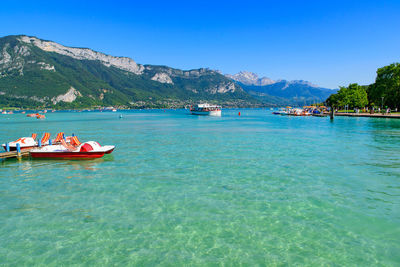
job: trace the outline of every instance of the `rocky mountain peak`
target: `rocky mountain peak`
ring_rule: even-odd
[[[267,77],[263,77],[261,78],[256,74],[252,72],[244,71],[240,71],[239,73],[232,75],[228,74],[225,76],[236,81],[242,83],[246,85],[253,85],[260,86],[267,85],[275,83],[275,81]]]
[[[288,83],[295,84],[301,84],[306,85],[312,87],[318,88],[321,87],[308,81],[302,80],[293,80]]]
[[[116,57],[92,50],[88,48],[78,48],[65,46],[58,43],[24,35],[11,35],[0,37],[0,96],[0,104],[19,107],[57,106],[62,108],[71,107],[87,107],[108,105],[130,107],[136,107],[149,106],[153,107],[168,106],[176,106],[199,101],[217,101],[222,104],[233,106],[252,104],[260,106],[260,103],[243,90],[241,86],[216,71],[205,68],[183,70],[161,65],[142,65],[127,57]]]
[[[94,51],[88,48],[82,48],[68,47],[51,41],[47,41],[39,39],[35,37],[24,36],[20,36],[18,39],[22,42],[27,44],[31,44],[47,52],[53,52],[81,60],[98,60],[104,65],[108,67],[112,66],[117,68],[131,72],[137,74],[142,74],[144,69],[142,65],[137,64],[133,59],[126,57],[118,57],[107,55],[103,53]]]

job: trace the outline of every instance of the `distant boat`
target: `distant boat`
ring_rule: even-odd
[[[113,110],[112,108],[112,112],[116,112],[118,110],[114,108]]]
[[[205,103],[203,104],[199,104],[190,107],[190,111],[192,115],[204,115],[217,116],[221,116],[222,107],[218,105],[212,105]]]
[[[316,114],[312,114],[312,116],[319,117],[327,117],[328,115],[329,114],[319,113],[314,113]]]
[[[272,114],[277,115],[279,115],[283,113],[287,113],[287,111],[285,109],[281,108],[277,111],[273,111]]]
[[[306,109],[296,108],[289,108],[291,109],[287,109],[287,114],[285,114],[281,113],[281,115],[299,116],[309,116],[313,115]]]

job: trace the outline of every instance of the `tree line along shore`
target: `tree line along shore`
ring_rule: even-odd
[[[350,111],[373,113],[391,113],[400,111],[400,63],[394,63],[378,69],[376,78],[374,83],[369,85],[360,85],[356,83],[352,83],[345,87],[340,87],[338,92],[329,96],[323,104],[332,108],[337,111]],[[167,108],[174,108],[172,109],[182,108],[193,103],[193,101],[176,99],[160,99],[158,100],[138,101],[127,105],[123,105],[113,106],[119,109]],[[18,105],[18,102],[10,102],[5,95],[3,95],[0,104],[4,104],[0,108],[9,110],[18,109],[56,109],[60,110],[98,108],[94,107],[82,106],[77,103],[64,103],[62,102],[58,105],[45,105],[38,107],[33,104],[28,106]],[[238,99],[230,99],[232,100],[219,101],[218,104],[222,104],[224,107],[233,108],[259,108],[272,107],[267,104],[255,101],[251,102]]]
[[[358,113],[360,110],[371,113],[391,113],[400,111],[400,63],[394,63],[378,69],[376,78],[374,83],[369,85],[360,85],[356,83],[353,83],[346,87],[340,87],[339,91],[335,94],[332,94],[326,101],[326,105],[327,105],[336,110],[354,110]]]

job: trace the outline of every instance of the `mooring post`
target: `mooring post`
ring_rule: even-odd
[[[16,145],[17,153],[17,157],[20,158],[21,156],[21,150],[20,145],[18,142]]]
[[[10,152],[10,150],[9,143],[6,143],[6,151],[9,152]]]
[[[333,120],[334,118],[334,107],[331,107],[330,112],[330,119]]]

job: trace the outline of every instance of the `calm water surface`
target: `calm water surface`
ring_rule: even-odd
[[[336,118],[333,123],[327,118],[306,118],[275,116],[268,110],[241,110],[242,116],[237,116],[238,110],[224,110],[221,118],[191,116],[182,111],[160,111],[107,112],[109,113],[49,113],[46,120],[40,121],[20,114],[0,115],[0,143],[35,133],[50,131],[54,137],[57,132],[75,133],[82,140],[96,140],[103,144],[115,144],[118,148],[110,155],[91,161],[9,160],[0,162],[0,263],[9,266],[51,265],[55,266],[84,265],[90,266],[107,265],[136,266],[225,265],[291,265],[400,266],[400,119]]]

